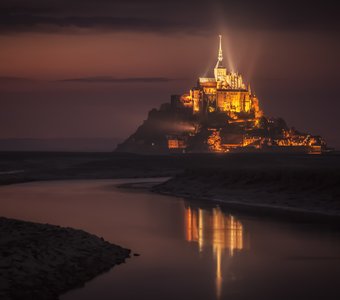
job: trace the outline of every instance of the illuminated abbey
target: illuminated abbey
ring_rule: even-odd
[[[162,104],[160,109],[152,109],[149,113],[147,120],[123,143],[117,146],[116,151],[123,152],[148,153],[220,152],[257,151],[294,151],[320,153],[326,148],[326,142],[319,136],[314,136],[306,133],[302,133],[293,128],[289,128],[283,119],[265,117],[260,107],[258,98],[244,82],[242,76],[238,73],[228,70],[223,63],[222,36],[220,35],[217,61],[211,77],[199,77],[196,85],[187,93],[180,95],[171,95],[171,102]]]
[[[218,59],[214,71],[214,77],[199,77],[197,87],[190,90],[190,92],[179,97],[173,96],[173,101],[178,101],[178,105],[183,107],[192,109],[193,114],[202,113],[222,112],[228,115],[232,121],[247,116],[247,119],[255,121],[262,117],[262,112],[259,107],[259,102],[255,95],[252,94],[250,86],[246,87],[240,74],[233,72],[228,72],[227,68],[223,65],[222,37],[220,34],[219,39],[219,46]]]

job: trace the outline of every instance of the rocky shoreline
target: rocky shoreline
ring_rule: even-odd
[[[130,257],[130,250],[110,243],[101,238],[84,231],[52,225],[27,222],[0,217],[0,299],[23,299],[27,300],[52,299],[58,299],[59,295],[71,289],[81,286],[87,281],[117,265],[124,263],[126,258]]]

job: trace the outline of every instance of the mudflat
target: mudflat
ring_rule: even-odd
[[[57,299],[60,294],[71,289],[82,285],[87,281],[108,270],[115,265],[123,263],[130,254],[130,250],[110,243],[103,239],[80,230],[45,224],[32,223],[0,217],[0,299]]]

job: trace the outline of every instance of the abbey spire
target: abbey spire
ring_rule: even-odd
[[[223,58],[222,45],[222,35],[219,35],[219,49],[218,58],[218,62],[222,62]]]
[[[222,62],[223,60],[222,41],[222,35],[219,35],[219,45],[218,58],[214,71],[215,80],[218,81],[223,81],[227,73],[227,69],[223,66]]]

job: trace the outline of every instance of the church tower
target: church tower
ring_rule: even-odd
[[[217,81],[224,81],[227,74],[227,71],[226,67],[224,67],[222,63],[223,59],[222,44],[222,37],[223,36],[219,35],[219,44],[218,59],[216,65],[214,69],[214,74],[216,82]]]

